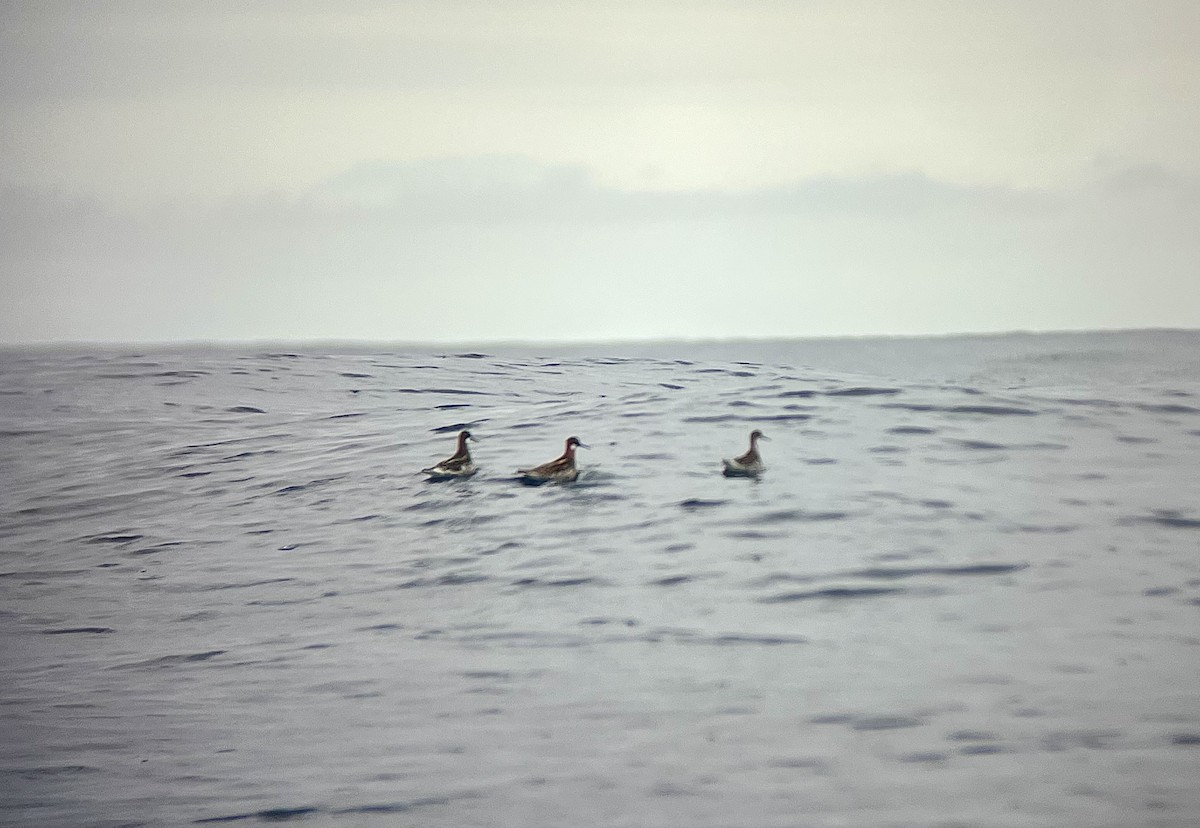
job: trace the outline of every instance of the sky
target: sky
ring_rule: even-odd
[[[1200,8],[1193,0],[874,0],[753,0],[469,1],[9,2],[0,4],[0,343],[221,341],[334,339],[444,342],[907,335],[1026,330],[1200,327]]]

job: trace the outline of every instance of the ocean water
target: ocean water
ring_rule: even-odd
[[[1200,332],[1137,332],[921,339],[516,347],[472,351],[335,345],[28,350],[0,352],[0,824],[17,827],[291,823],[326,826],[1196,826],[1200,813]],[[531,488],[513,481],[515,468],[552,459],[572,433],[587,443],[577,484]],[[416,471],[449,454],[459,428],[472,429],[480,474],[466,481],[428,483]],[[759,481],[723,479],[719,459],[743,452],[750,429],[763,429],[766,473]]]

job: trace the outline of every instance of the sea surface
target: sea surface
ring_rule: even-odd
[[[943,338],[447,348],[362,345],[32,349],[0,351],[0,824],[10,826],[145,826],[291,823],[307,826],[889,826],[1194,826],[1200,823],[1200,331]],[[570,434],[588,442],[575,485],[521,486],[513,470],[555,458]],[[459,429],[470,428],[480,473],[468,480],[430,484],[417,471],[450,454]],[[722,478],[720,460],[744,451],[751,428],[764,430],[766,473],[759,481]]]

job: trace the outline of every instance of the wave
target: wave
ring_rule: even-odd
[[[64,825],[162,821],[146,802],[169,803],[173,816],[213,823],[405,821],[476,825],[521,797],[566,803],[598,779],[627,813],[657,813],[664,797],[708,792],[727,814],[750,813],[787,777],[881,801],[877,774],[847,782],[865,755],[918,802],[958,802],[973,763],[1087,751],[1093,768],[1135,758],[1176,809],[1152,809],[1158,817],[1200,809],[1181,759],[1200,742],[1186,670],[1196,644],[1184,621],[1200,602],[1194,557],[1200,514],[1188,498],[1198,464],[1199,334],[1175,340],[1148,335],[1035,348],[1025,339],[832,343],[699,343],[588,347],[341,348],[296,346],[20,354],[0,360],[3,484],[0,488],[0,645],[22,656],[6,673],[5,715],[42,739],[0,743],[8,781],[37,787],[35,822]],[[1028,796],[1081,825],[1110,817],[1095,797],[1061,797],[1080,786],[1076,765],[1050,762]],[[577,484],[534,488],[514,483],[511,470],[556,456],[569,434],[583,439]],[[450,484],[429,485],[419,471],[447,455],[454,432],[472,429],[477,476]],[[719,459],[742,452],[750,429],[763,429],[766,473],[752,485],[723,478]],[[737,742],[738,768],[717,760],[683,780],[671,755],[703,756]],[[1121,683],[1100,681],[1125,663],[1154,713],[1131,718]],[[449,794],[443,783],[464,768],[486,766],[494,784]],[[633,770],[610,750],[611,733],[635,733],[641,759]],[[1025,356],[1092,344],[1108,355],[1087,360],[1026,360]],[[794,822],[796,803],[782,797],[762,821]],[[1003,812],[1005,797],[972,791],[977,812]],[[891,816],[914,824],[930,821],[919,805]],[[336,774],[312,775],[310,757],[327,757]],[[1026,651],[1031,630],[1039,632],[1036,658],[1007,658]],[[1139,639],[1129,619],[1161,621]],[[288,739],[257,738],[267,720]]]

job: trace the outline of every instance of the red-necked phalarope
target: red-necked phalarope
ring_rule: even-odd
[[[721,460],[724,465],[723,474],[728,477],[758,477],[765,469],[757,449],[757,443],[760,439],[764,440],[768,439],[760,430],[756,429],[750,433],[750,447],[748,451],[732,460],[726,459]]]
[[[422,470],[422,473],[429,475],[431,480],[438,480],[468,477],[476,473],[477,469],[473,461],[467,446],[467,440],[476,441],[469,431],[463,430],[458,434],[456,451],[452,456],[431,467]]]
[[[575,451],[576,447],[589,448],[576,437],[572,436],[566,440],[564,452],[559,458],[544,464],[528,469],[519,469],[517,473],[521,481],[526,483],[537,484],[548,482],[573,482],[578,476],[578,471],[575,464]]]

